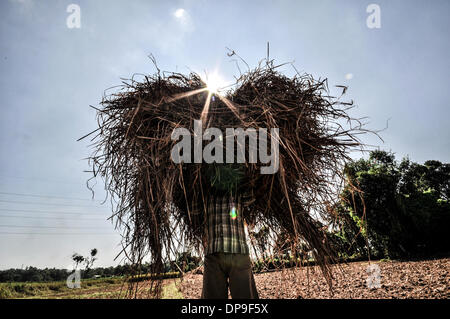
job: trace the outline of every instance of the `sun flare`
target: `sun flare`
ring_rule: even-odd
[[[227,86],[227,84],[225,80],[216,72],[213,73],[208,75],[207,75],[205,79],[202,80],[206,83],[207,89],[210,93],[215,94],[221,94],[221,90],[225,87]]]

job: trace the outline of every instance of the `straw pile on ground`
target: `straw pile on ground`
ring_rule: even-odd
[[[267,128],[270,141],[270,128],[279,128],[279,135],[275,137],[279,144],[279,170],[274,174],[261,174],[260,169],[263,163],[244,163],[244,175],[238,190],[252,190],[256,199],[248,211],[243,213],[248,226],[253,254],[262,253],[256,235],[265,229],[264,250],[272,255],[282,252],[295,256],[303,257],[306,250],[311,252],[329,283],[332,278],[329,265],[334,256],[327,239],[323,222],[332,215],[332,203],[336,200],[342,181],[341,175],[350,149],[361,146],[357,135],[365,132],[360,122],[350,117],[348,111],[353,105],[330,96],[326,80],[315,80],[311,75],[298,73],[292,77],[283,75],[271,60],[265,63],[239,77],[232,89],[221,95],[210,93],[199,75],[161,72],[151,75],[142,75],[140,82],[134,79],[126,80],[118,91],[104,97],[98,110],[98,128],[86,136],[92,137],[94,151],[90,159],[94,176],[101,176],[114,205],[113,219],[123,232],[123,253],[139,274],[139,266],[147,257],[150,261],[152,273],[162,273],[165,262],[179,252],[189,248],[202,255],[205,238],[205,211],[193,215],[192,207],[204,207],[205,199],[212,193],[207,176],[212,164],[200,163],[174,163],[171,159],[172,148],[178,142],[171,139],[172,130],[182,127],[194,132],[194,120],[203,119],[203,128],[216,127],[224,132],[226,128]],[[161,290],[160,281],[154,280],[150,289],[157,297]],[[134,296],[138,288],[134,286],[130,288],[130,296]]]

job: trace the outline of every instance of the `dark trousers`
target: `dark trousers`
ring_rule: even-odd
[[[203,280],[202,299],[228,299],[228,286],[230,289],[232,299],[258,299],[258,294],[252,272],[251,262],[248,254],[214,253],[205,256],[204,267]]]

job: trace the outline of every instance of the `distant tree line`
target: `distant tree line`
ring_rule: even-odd
[[[60,281],[66,280],[71,272],[66,269],[61,269],[51,268],[39,269],[31,266],[23,269],[16,269],[0,270],[0,282],[37,282]],[[125,265],[121,265],[114,267],[109,267],[103,268],[101,267],[90,269],[88,273],[89,277],[86,277],[85,270],[81,270],[81,277],[84,278],[89,278],[97,276],[106,277],[117,276],[121,276],[129,273],[130,266]]]
[[[47,268],[43,269],[39,269],[35,267],[27,267],[23,269],[9,269],[0,271],[0,282],[38,282],[61,281],[65,281],[72,271],[65,269]],[[91,268],[93,261],[89,258],[89,267],[85,267],[81,270],[81,278],[109,277],[116,276],[124,276],[136,273],[129,264],[120,265],[113,267],[103,267]],[[164,270],[165,273],[178,272],[186,272],[194,269],[198,267],[201,261],[200,257],[195,256],[190,252],[177,253],[175,260],[165,263]],[[84,262],[88,257],[81,258],[80,255],[75,253],[71,258],[77,265]],[[149,264],[143,264],[140,268],[140,274],[148,274],[151,268]],[[91,250],[91,258],[95,256],[97,252],[96,250]]]

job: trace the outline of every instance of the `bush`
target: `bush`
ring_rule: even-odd
[[[11,286],[10,284],[8,285],[1,285],[0,288],[0,299],[5,299],[12,298],[13,296]]]

